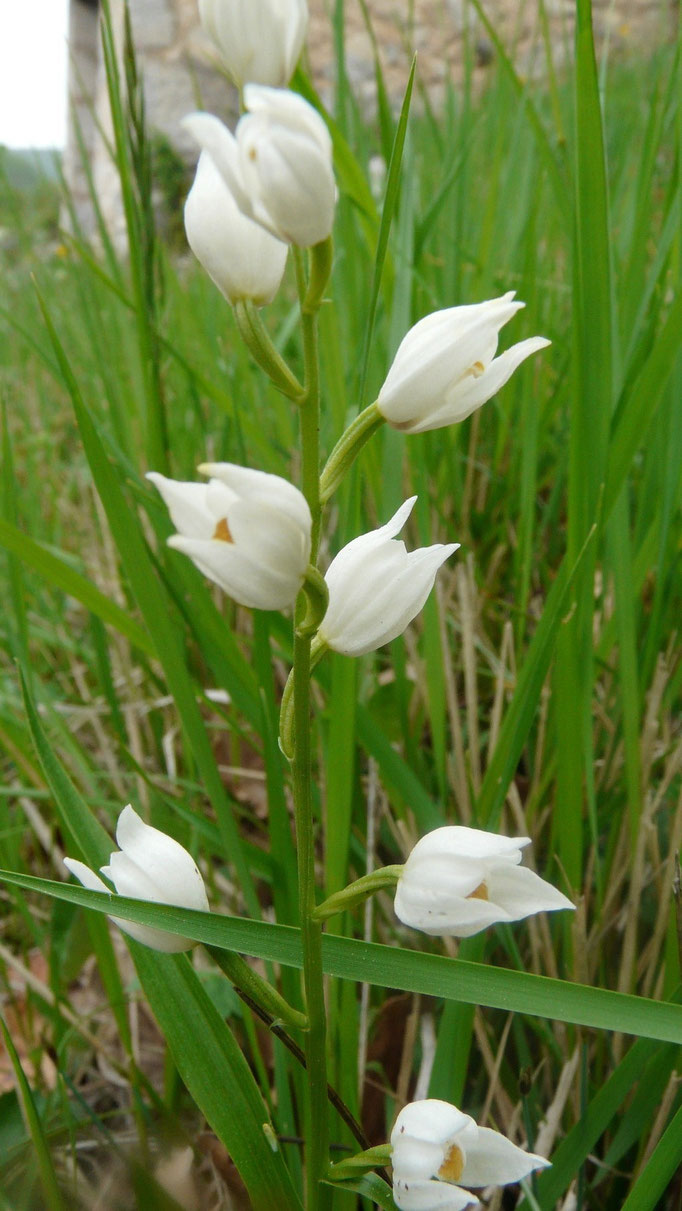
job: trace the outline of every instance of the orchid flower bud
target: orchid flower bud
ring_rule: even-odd
[[[433,586],[438,568],[458,548],[459,544],[438,544],[408,553],[403,542],[394,538],[405,524],[417,498],[413,497],[405,502],[385,526],[355,539],[342,549],[332,562],[325,577],[329,591],[329,604],[318,634],[318,642],[335,651],[351,656],[360,656],[387,643],[402,633],[423,606]]]
[[[544,337],[533,337],[520,342],[495,358],[499,331],[524,304],[514,300],[514,291],[501,297],[478,304],[454,307],[432,313],[413,326],[401,342],[377,400],[379,411],[392,426],[408,434],[420,433],[462,421],[499,391],[517,367],[529,356],[550,344]]]
[[[323,242],[330,234],[333,223],[336,193],[332,162],[332,144],[326,125],[315,109],[297,93],[249,84],[244,92],[247,113],[239,120],[234,136],[216,116],[204,113],[190,114],[183,121],[183,125],[212,159],[242,214],[254,220],[281,241],[303,247]]]
[[[184,215],[187,238],[192,251],[219,289],[231,304],[250,299],[258,305],[270,302],[279,288],[285,268],[288,251],[287,245],[278,240],[262,227],[241,213],[227,184],[208,152],[202,152],[198,164],[195,180],[186,201]]]
[[[323,119],[305,99],[296,93],[249,84],[243,91],[247,112],[240,120],[236,130],[243,180],[253,208],[253,216],[282,241],[302,247],[312,246],[327,239],[332,229],[336,197],[331,138]]]
[[[202,24],[217,46],[223,63],[230,77],[239,88],[250,82],[284,88],[291,79],[299,57],[306,34],[308,21],[308,8],[306,0],[199,0],[199,11]]]
[[[566,896],[527,867],[521,866],[521,849],[531,843],[529,837],[510,838],[462,826],[445,826],[432,831],[420,839],[408,857],[397,885],[394,906],[396,914],[404,924],[434,936],[470,937],[494,923],[515,921],[539,912],[575,908]]]
[[[116,831],[116,840],[121,849],[111,854],[108,865],[101,868],[102,873],[110,880],[119,895],[206,912],[209,906],[203,879],[190,853],[170,836],[146,824],[128,804],[119,815]],[[190,949],[196,943],[166,931],[113,917],[114,922],[125,932],[138,941],[154,949],[167,953],[176,953]],[[111,890],[85,863],[65,857],[65,866],[86,888],[111,894]]]
[[[548,1167],[550,1162],[538,1155],[526,1152],[492,1129],[478,1127],[473,1119],[449,1103],[435,1099],[427,1099],[407,1104],[397,1117],[391,1136],[394,1202],[401,1211],[458,1211],[478,1203],[477,1197],[469,1193],[468,1187],[478,1188],[493,1185],[505,1185],[517,1182],[535,1170]]]
[[[147,476],[162,495],[178,533],[169,538],[168,545],[188,555],[200,570],[240,604],[256,609],[280,609],[292,606],[302,585],[309,560],[311,545],[311,514],[304,496],[292,485],[278,476],[225,463],[203,464],[198,470],[211,477],[207,484],[179,482],[150,471]]]

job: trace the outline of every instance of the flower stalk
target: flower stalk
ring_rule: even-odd
[[[306,1016],[291,1006],[268,981],[259,976],[239,954],[217,947],[207,946],[206,949],[215,963],[227,977],[237,990],[257,1006],[260,1011],[275,1023],[281,1023],[290,1028],[306,1031],[309,1025]]]
[[[380,890],[395,887],[404,869],[402,865],[398,864],[380,868],[356,880],[340,891],[329,897],[315,909],[314,918],[321,922],[325,921],[342,912],[355,907]]]
[[[328,501],[341,484],[361,450],[383,423],[385,419],[380,412],[375,401],[356,416],[340,438],[329,457],[323,470],[320,480],[320,498],[323,504]]]
[[[296,377],[275,347],[265,327],[255,304],[251,300],[243,299],[236,302],[234,306],[235,318],[242,338],[254,358],[279,390],[298,404],[304,396],[304,389]]]
[[[315,834],[312,805],[311,726],[310,678],[311,674],[311,635],[305,626],[306,594],[300,593],[294,625],[292,775],[297,844],[299,912],[303,949],[303,974],[306,1011],[309,1029],[305,1037],[307,1092],[305,1120],[306,1128],[306,1211],[320,1211],[326,1188],[321,1184],[328,1165],[328,1120],[326,1054],[326,1020],[322,963],[322,926],[315,918]],[[316,561],[321,515],[319,492],[319,372],[316,310],[307,307],[308,284],[301,250],[293,249],[302,318],[305,392],[300,404],[300,432],[302,467],[302,488],[312,516],[311,565]]]

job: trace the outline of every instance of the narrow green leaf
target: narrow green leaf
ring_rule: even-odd
[[[67,1211],[66,1204],[62,1198],[43,1129],[33,1098],[32,1093],[4,1018],[0,1014],[0,1025],[5,1047],[11,1061],[17,1084],[18,1096],[22,1106],[24,1116],[31,1134],[39,1171],[41,1184],[47,1211]]]
[[[227,855],[237,871],[245,899],[255,916],[259,911],[259,904],[241,840],[197,703],[195,691],[187,670],[177,627],[157,578],[137,519],[128,506],[115,471],[108,458],[44,302],[39,294],[40,305],[64,379],[70,393],[86,454],[111,530],[154,644],[182,720],[189,744],[216,812]]]
[[[127,938],[145,992],[161,1026],[181,1076],[214,1129],[229,1150],[248,1187],[255,1209],[271,1211],[273,1204],[289,1211],[299,1207],[280,1154],[274,1154],[261,1128],[268,1114],[252,1075],[230,1031],[207,996],[185,956],[163,957]],[[61,827],[91,866],[98,868],[108,859],[112,843],[54,757],[25,685],[24,699],[34,743],[54,797]],[[56,883],[52,886],[78,890],[73,886]],[[83,904],[69,895],[60,898]],[[112,898],[99,893],[109,906]]]
[[[369,1199],[385,1211],[398,1211],[391,1190],[384,1180],[375,1174],[367,1174],[361,1177],[340,1183],[336,1182],[330,1182],[324,1183],[340,1193],[345,1192],[359,1194]]]
[[[394,139],[388,171],[386,189],[379,230],[368,309],[365,324],[365,341],[361,362],[360,383],[358,391],[359,409],[365,406],[365,394],[370,352],[376,317],[376,311],[391,227],[397,204],[400,185],[400,173],[409,115],[409,110],[416,67],[416,55],[413,60],[404,96],[399,120]]]
[[[515,1012],[682,1044],[682,1006],[533,974],[333,935],[323,936],[324,971],[339,978]],[[84,888],[0,870],[0,881],[43,893],[212,945],[299,968],[303,965],[299,928],[184,909],[91,891]]]
[[[582,1113],[578,1121],[552,1155],[552,1168],[538,1175],[535,1180],[535,1187],[542,1206],[552,1207],[556,1206],[615,1115],[619,1112],[625,1099],[633,1086],[641,1076],[645,1064],[655,1048],[650,1040],[640,1039],[630,1049]],[[530,1204],[525,1199],[519,1206],[519,1211],[529,1211]]]
[[[139,649],[149,655],[155,655],[154,644],[146,633],[132,617],[71,566],[62,556],[56,554],[7,521],[0,518],[0,544],[5,550],[18,557],[28,566],[40,573],[48,582],[74,598],[104,622],[112,626]]]
[[[682,1106],[680,1106],[655,1148],[652,1154],[622,1206],[621,1211],[652,1211],[661,1206],[660,1199],[682,1163]]]
[[[247,1063],[231,1032],[198,980],[186,956],[181,955],[166,959],[136,943],[131,948],[144,990],[185,1084],[218,1136],[225,1144],[248,1190],[254,1211],[272,1211],[275,1207],[284,1211],[300,1210],[300,1202],[295,1194],[280,1151],[274,1151],[263,1128],[270,1125],[267,1111]],[[270,1139],[276,1138],[271,1128]]]

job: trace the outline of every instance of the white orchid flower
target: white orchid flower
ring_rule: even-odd
[[[497,922],[515,921],[539,912],[575,908],[566,896],[527,867],[521,866],[521,849],[530,844],[530,837],[510,838],[462,826],[445,826],[432,831],[420,839],[409,855],[397,884],[394,905],[396,914],[402,923],[431,935],[468,937]]]
[[[387,643],[402,633],[423,606],[433,585],[439,568],[460,544],[437,544],[408,553],[403,542],[394,539],[407,520],[417,498],[413,496],[401,506],[391,520],[383,527],[354,539],[342,549],[332,562],[325,576],[329,592],[329,604],[318,634],[318,641],[333,650],[351,656],[360,656]]]
[[[492,1129],[478,1127],[473,1119],[449,1103],[434,1098],[409,1103],[399,1114],[391,1135],[394,1200],[400,1211],[459,1211],[478,1202],[468,1189],[517,1182],[535,1170],[547,1167],[551,1163],[541,1156],[526,1152]]]
[[[453,307],[429,314],[412,327],[402,341],[377,399],[378,409],[387,421],[402,432],[413,434],[443,427],[463,420],[499,391],[517,367],[529,356],[550,344],[544,337],[533,337],[522,341],[496,357],[499,331],[525,304],[514,300],[514,291],[480,304]]]
[[[289,482],[277,476],[227,463],[203,464],[198,470],[211,477],[207,484],[175,481],[152,471],[146,476],[161,493],[178,533],[169,538],[168,545],[188,555],[200,570],[240,604],[257,609],[282,609],[292,605],[302,585],[311,550],[311,515],[305,497]]]
[[[196,257],[231,305],[243,300],[251,300],[258,305],[270,302],[278,290],[285,270],[288,247],[255,222],[241,212],[228,185],[208,152],[201,152],[195,179],[185,204],[184,219],[188,242]]]
[[[209,906],[203,879],[195,861],[186,849],[171,837],[144,822],[128,804],[119,815],[116,831],[116,840],[121,850],[111,853],[108,865],[101,868],[102,873],[110,880],[119,895],[208,912]],[[190,940],[159,929],[138,924],[112,916],[115,923],[125,932],[141,943],[164,953],[176,953],[190,949],[195,943]],[[66,857],[64,865],[87,889],[111,893],[111,889],[83,862]]]
[[[315,109],[300,94],[248,83],[244,91],[246,112],[239,120],[234,135],[213,115],[202,113],[189,115],[182,123],[213,161],[243,214],[259,223],[274,236],[288,244],[307,247],[324,241],[331,234],[336,198],[331,139],[325,123]]]
[[[284,88],[289,83],[300,55],[308,24],[308,8],[306,0],[199,0],[199,11],[202,24],[218,48],[223,63],[230,77],[239,88],[250,82]]]

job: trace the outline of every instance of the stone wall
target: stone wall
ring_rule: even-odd
[[[212,46],[198,24],[197,0],[129,0],[134,37],[145,84],[149,128],[163,132],[189,164],[196,158],[196,150],[180,125],[183,115],[202,107],[230,121],[235,115],[235,94],[217,68]],[[436,107],[450,79],[456,83],[462,78],[466,45],[474,49],[474,82],[483,82],[496,55],[491,41],[468,0],[367,0],[389,93],[396,106],[400,104],[412,54],[418,50],[418,72]],[[65,158],[66,173],[83,227],[90,234],[94,229],[94,215],[89,193],[88,174],[94,182],[106,222],[117,238],[123,229],[117,181],[96,123],[106,131],[110,128],[104,76],[98,44],[97,0],[70,0],[70,42],[72,61],[70,88],[74,118],[81,126],[88,165],[84,164],[72,122]],[[595,26],[598,47],[621,56],[671,38],[679,16],[679,0],[594,0]],[[526,76],[543,72],[546,61],[537,0],[484,0],[484,8],[521,73]],[[357,96],[371,114],[375,100],[373,53],[358,0],[346,0],[346,68]],[[306,57],[315,82],[326,104],[333,101],[334,55],[327,0],[310,0],[311,20]],[[575,0],[544,0],[555,65],[559,68],[571,51]],[[120,39],[124,0],[109,0]]]

